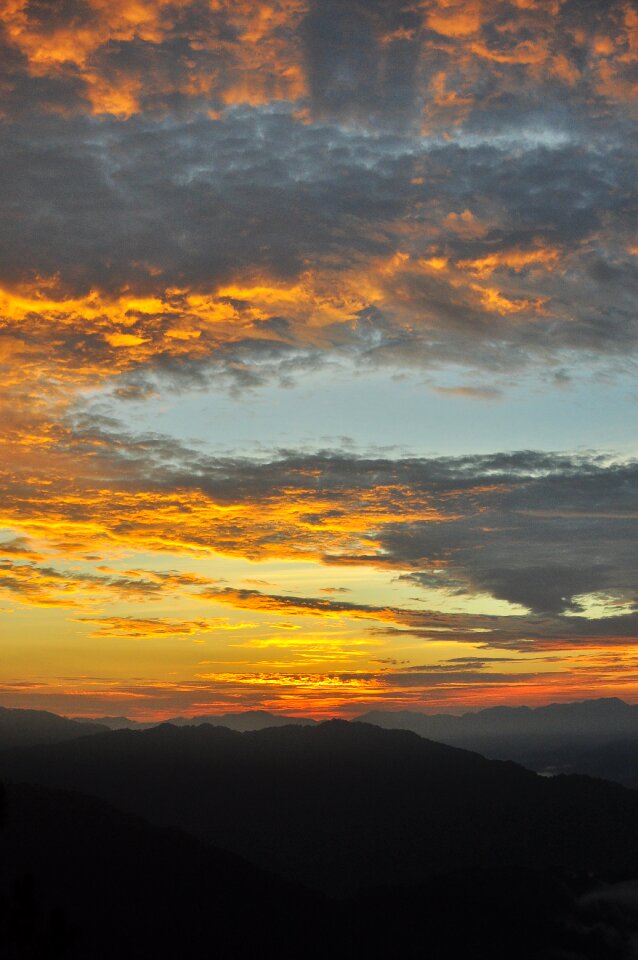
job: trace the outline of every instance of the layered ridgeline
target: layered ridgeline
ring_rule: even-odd
[[[59,744],[8,751],[0,759],[0,778],[38,783],[96,795],[161,825],[179,827],[208,842],[220,846],[286,878],[330,893],[347,894],[375,884],[413,884],[457,870],[495,867],[559,869],[578,874],[638,877],[638,794],[613,784],[581,777],[543,778],[514,764],[488,760],[475,754],[429,741],[409,732],[384,730],[367,724],[332,721],[313,727],[291,726],[243,734],[208,725],[181,728],[165,725],[146,731],[114,731]]]
[[[477,752],[494,759],[513,760],[539,772],[556,773],[583,773],[616,781],[638,789],[638,705],[630,705],[617,698],[602,698],[595,700],[549,705],[541,707],[496,707],[457,716],[443,714],[429,715],[412,711],[373,711],[361,716],[359,720],[388,729],[406,729],[430,739]]]
[[[406,729],[430,739],[480,753],[492,759],[511,760],[542,773],[582,773],[616,781],[638,789],[638,706],[628,704],[616,698],[594,700],[537,707],[497,707],[457,716],[443,714],[429,715],[413,711],[373,711],[361,716],[358,720],[388,729]],[[143,723],[124,717],[102,717],[89,720],[73,720],[43,711],[0,708],[0,751],[11,747],[61,742],[109,729],[147,730],[160,724],[151,722]],[[171,718],[168,722],[175,726],[191,726],[205,723],[239,731],[253,731],[288,725],[316,726],[316,721],[309,718],[289,716],[256,710],[250,711]]]
[[[361,716],[358,720],[388,729],[407,729],[429,739],[477,752],[492,759],[512,760],[540,773],[580,773],[612,780],[638,790],[638,708],[614,697],[566,704],[553,704],[543,707],[497,707],[457,716],[443,714],[429,715],[412,711],[374,711]],[[160,725],[156,723],[141,723],[125,717],[104,717],[87,720],[73,720],[43,711],[0,708],[0,751],[13,747],[59,742],[93,734],[105,730],[146,730]],[[253,731],[289,725],[315,726],[317,722],[309,718],[295,717],[255,710],[222,714],[172,718],[169,723],[178,727],[208,724],[239,731]]]
[[[220,726],[239,731],[251,731],[290,725],[315,726],[317,721],[306,717],[297,717],[280,714],[273,714],[267,711],[253,710],[218,714],[205,714],[188,717],[175,717],[163,722],[167,722],[175,726],[191,726],[206,723],[216,726]],[[112,717],[106,716],[84,721],[93,725],[98,724],[112,730],[125,729],[149,729],[160,724],[151,722],[141,723],[125,717]]]
[[[44,711],[0,707],[0,751],[16,747],[62,742],[111,730],[129,729],[134,730],[144,730],[159,726],[158,722],[140,722],[124,717],[104,717],[85,719],[72,719]],[[310,718],[277,715],[264,711],[255,710],[214,715],[202,715],[194,717],[172,717],[168,722],[175,726],[190,726],[205,723],[240,731],[250,731],[293,724],[308,726],[316,726],[316,721]]]

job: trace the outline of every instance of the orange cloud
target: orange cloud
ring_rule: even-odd
[[[129,616],[114,616],[110,617],[78,617],[76,621],[94,626],[89,635],[94,638],[112,638],[147,639],[166,637],[191,636],[214,631],[217,625],[215,620],[191,620],[187,621],[161,617],[140,618]]]
[[[464,38],[477,32],[481,28],[480,4],[474,0],[473,2],[453,4],[449,3],[442,3],[430,10],[427,16],[427,23],[430,28],[443,36],[453,38]]]
[[[445,218],[443,223],[446,228],[452,232],[466,239],[474,239],[482,237],[488,232],[488,226],[475,217],[469,209],[465,209],[461,213],[453,212],[449,213]]]
[[[274,0],[270,5],[213,0],[207,11],[199,6],[200,27],[193,29],[187,18],[193,3],[175,4],[173,0],[85,0],[83,16],[66,19],[62,13],[44,17],[25,0],[11,0],[3,6],[2,19],[7,38],[26,59],[31,76],[56,76],[80,78],[84,85],[84,96],[93,113],[127,118],[140,110],[142,98],[151,95],[180,95],[220,100],[225,104],[243,103],[262,104],[275,99],[297,100],[305,94],[305,80],[299,65],[300,53],[296,30],[307,6],[299,0]],[[174,70],[166,69],[160,55],[140,59],[128,58],[125,67],[108,57],[119,44],[148,50],[153,54],[165,43],[178,39],[188,44],[190,56]]]
[[[559,670],[553,663],[538,663],[536,673],[512,673],[510,677],[494,676],[489,662],[457,677],[454,668],[445,675],[447,664],[434,665],[436,672],[430,681],[427,674],[418,674],[407,687],[403,682],[406,674],[402,667],[372,670],[296,672],[278,670],[242,672],[226,671],[201,673],[193,679],[150,680],[133,683],[114,679],[82,677],[22,682],[0,682],[0,691],[5,705],[49,709],[77,716],[126,714],[142,721],[161,721],[179,715],[215,714],[238,709],[263,709],[278,713],[315,716],[319,719],[337,715],[353,716],[375,708],[424,710],[428,712],[456,712],[506,704],[536,705],[584,697],[623,696],[631,701],[635,696],[636,656],[626,651],[610,651],[594,657],[566,659]]]
[[[256,590],[224,588],[201,594],[218,603],[226,603],[238,608],[306,616],[335,618],[370,619],[378,621],[388,620],[394,622],[405,620],[406,612],[387,607],[374,607],[319,598],[310,598],[290,597],[264,594]]]
[[[530,267],[540,267],[547,270],[553,270],[561,259],[561,251],[557,248],[547,248],[540,247],[528,249],[505,249],[471,260],[458,260],[458,267],[469,271],[480,278],[490,277],[495,271],[506,269],[518,273]]]
[[[272,0],[257,5],[249,0],[212,0],[207,4],[169,0],[85,0],[74,16],[19,0],[6,0],[1,14],[6,40],[24,59],[30,76],[80,83],[80,96],[53,109],[83,110],[124,119],[147,110],[168,114],[176,100],[207,108],[208,116],[219,119],[229,105],[244,104],[260,107],[280,100],[298,104],[297,115],[312,118],[314,109],[305,34],[307,14],[312,10],[308,0]],[[424,0],[411,6],[411,25],[388,26],[380,16],[375,24],[375,44],[380,58],[388,46],[403,43],[418,48],[415,99],[425,103],[424,126],[433,129],[450,129],[462,122],[476,104],[476,89],[485,78],[496,79],[502,88],[521,92],[529,82],[542,83],[548,76],[569,87],[591,78],[598,95],[628,103],[635,103],[636,87],[629,69],[638,55],[636,12],[631,2],[611,4],[607,16],[583,17],[577,29],[561,0],[495,0],[490,4],[474,0]],[[444,64],[431,77],[430,64]]]
[[[437,507],[422,501],[407,489],[382,490],[361,496],[358,490],[343,491],[338,512],[331,498],[318,496],[312,488],[283,491],[254,503],[220,504],[197,490],[175,490],[165,493],[142,490],[135,492],[113,489],[97,489],[89,485],[68,487],[62,477],[56,490],[38,490],[37,479],[26,480],[28,496],[16,496],[9,483],[0,480],[0,490],[7,496],[0,510],[0,525],[47,541],[53,549],[78,552],[90,549],[111,549],[118,544],[134,549],[181,553],[205,553],[210,551],[256,559],[275,557],[318,559],[328,553],[354,555],[374,549],[374,532],[381,525],[395,522],[399,505],[405,505],[405,516],[421,521],[453,518],[442,515]],[[390,501],[384,499],[384,493],[390,493]]]
[[[598,250],[635,252],[635,238],[581,225],[613,209],[591,166],[591,195],[602,198],[587,217],[577,196],[563,221],[544,230],[520,221],[521,204],[534,205],[534,194],[521,188],[511,203],[488,183],[487,164],[458,188],[445,163],[453,151],[470,156],[472,136],[504,155],[503,168],[520,170],[501,144],[522,134],[514,112],[542,105],[546,93],[596,124],[619,112],[625,122],[637,94],[638,16],[631,2],[608,5],[574,25],[570,5],[554,0],[420,0],[403,7],[410,25],[395,25],[392,5],[355,5],[347,30],[356,31],[360,15],[377,85],[369,102],[352,79],[353,63],[338,63],[339,43],[312,46],[308,0],[185,0],[85,0],[67,5],[5,0],[0,16],[10,61],[3,99],[10,123],[15,102],[18,151],[46,147],[47,123],[61,136],[56,168],[44,152],[41,166],[16,194],[16,264],[8,255],[0,298],[0,526],[0,591],[27,619],[40,615],[17,604],[83,611],[84,631],[99,639],[192,637],[254,627],[221,618],[152,616],[103,614],[106,603],[142,604],[154,598],[220,603],[262,614],[324,620],[292,635],[259,632],[245,648],[279,651],[282,664],[249,676],[232,673],[127,685],[114,681],[41,682],[41,695],[69,702],[133,703],[148,711],[233,703],[331,711],[379,700],[401,705],[445,688],[446,703],[588,689],[619,689],[634,669],[621,651],[635,642],[630,619],[592,628],[586,617],[483,617],[236,589],[190,571],[117,570],[115,557],[147,551],[183,556],[372,565],[390,570],[444,570],[465,550],[455,591],[476,589],[466,567],[502,533],[489,515],[506,484],[414,482],[393,467],[357,476],[357,463],[334,483],[329,469],[293,462],[241,479],[241,463],[218,469],[200,452],[176,450],[168,438],[123,438],[103,417],[87,424],[83,397],[107,387],[125,399],[160,388],[163,375],[260,378],[270,355],[308,358],[342,355],[404,367],[426,360],[465,362],[476,334],[486,345],[529,342],[579,326],[572,282],[588,296]],[[587,654],[582,661],[570,660],[569,677],[513,678],[495,692],[496,677],[434,680],[378,670],[330,673],[325,665],[360,664],[370,643],[426,644],[436,637],[467,644]],[[200,170],[187,145],[174,169],[161,152],[173,139],[173,122],[186,143],[201,130],[223,149],[257,156],[247,180],[234,179],[230,203],[189,231],[201,190],[212,196],[217,169]],[[86,257],[71,243],[60,252],[46,228],[48,213],[68,238],[79,201],[78,237],[99,235],[126,195],[133,209]],[[48,193],[51,178],[67,176],[67,152],[86,173],[86,183],[113,180],[113,207],[93,188]],[[129,239],[146,222],[175,232],[175,245],[155,246],[152,226],[129,248]],[[495,390],[460,385],[435,388],[447,395],[494,397]],[[176,199],[187,215],[177,224],[159,202],[180,184]],[[170,134],[136,162],[136,143],[166,127]],[[476,520],[484,536],[455,547],[459,528]],[[172,174],[147,184],[144,166],[151,157]],[[275,138],[287,129],[281,153],[260,136],[270,118]],[[243,116],[251,118],[252,141],[232,147]],[[209,237],[218,229],[230,248],[207,258]],[[140,177],[119,178],[114,168],[129,155]],[[329,97],[315,75],[320,60],[335,83]],[[36,213],[20,241],[23,196]],[[605,647],[623,660],[623,678],[600,652]],[[259,232],[269,217],[286,221],[280,233]],[[97,146],[74,152],[79,127]],[[396,124],[401,130],[398,155],[385,150]],[[279,176],[293,202],[278,209]],[[414,134],[421,125],[439,139],[425,145]],[[253,204],[254,170],[266,199]],[[362,154],[360,165],[343,160],[351,150]],[[134,204],[148,186],[149,206]],[[42,123],[38,109],[57,111]],[[384,136],[368,136],[378,120]],[[304,673],[290,673],[292,657]]]

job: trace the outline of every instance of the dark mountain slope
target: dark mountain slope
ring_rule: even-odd
[[[0,708],[0,751],[14,747],[57,743],[102,732],[103,728],[98,724],[71,720],[46,711]]]
[[[538,768],[554,775],[564,773],[570,774],[576,772],[617,782],[638,791],[638,738],[631,738],[591,745],[565,745],[548,747],[538,755]]]
[[[513,764],[501,763],[426,740],[405,731],[386,731],[370,725],[333,721],[314,728],[290,727],[240,734],[206,725],[180,729],[166,725],[144,732],[118,731],[51,747],[15,751],[0,758],[0,775],[67,787],[100,796],[162,824],[176,825],[291,879],[343,893],[376,883],[412,883],[455,870],[490,867],[537,868],[558,867],[577,872],[630,876],[638,874],[638,795],[612,784],[578,777],[542,778]]]
[[[383,960],[395,956],[410,960],[439,957],[455,960],[575,960],[630,960],[636,955],[631,945],[638,931],[635,885],[601,885],[533,871],[481,870],[453,873],[409,889],[377,889],[340,903],[294,888],[230,855],[207,847],[177,831],[153,827],[138,818],[122,814],[100,801],[40,787],[8,786],[5,823],[0,815],[0,955],[3,960],[210,960],[247,960],[272,955],[284,960]]]
[[[137,817],[120,813],[102,801],[40,787],[7,785],[3,822],[0,826],[0,957],[72,957],[81,960],[123,960],[188,958],[255,957],[266,951],[285,958],[296,958],[303,946],[306,955],[307,929],[326,919],[327,903],[318,895],[298,890],[224,851],[216,850],[178,831],[151,826]]]

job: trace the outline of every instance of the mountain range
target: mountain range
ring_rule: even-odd
[[[595,700],[558,704],[539,707],[496,707],[457,716],[442,714],[430,715],[414,711],[373,711],[360,716],[359,721],[390,729],[406,729],[426,738],[479,753],[491,759],[512,760],[532,770],[549,775],[561,773],[580,773],[604,778],[638,789],[638,707],[616,698],[602,698]],[[43,711],[0,708],[0,751],[11,747],[61,742],[109,730],[148,730],[161,724],[154,722],[143,723],[124,717],[103,717],[86,720],[74,720]],[[223,714],[172,718],[168,723],[178,727],[208,724],[239,731],[254,731],[287,725],[314,726],[318,722],[310,718],[294,717],[262,711],[247,711]]]
[[[38,787],[9,785],[0,789],[0,956],[6,960],[175,960],[251,959],[264,955],[287,959],[381,960],[390,956],[421,960],[425,957],[492,960],[631,960],[638,924],[633,908],[638,888],[634,882],[601,883],[543,871],[502,869],[454,870],[411,887],[380,887],[343,900],[334,900],[261,871],[233,855],[200,842],[179,831],[163,829],[118,811],[97,799]]]
[[[0,758],[0,777],[92,794],[163,826],[178,827],[207,842],[221,846],[292,881],[335,894],[348,894],[376,884],[411,884],[445,872],[451,864],[462,870],[480,867],[561,868],[617,877],[638,874],[638,794],[619,786],[583,777],[543,778],[515,764],[485,759],[479,755],[424,739],[406,730],[386,730],[367,724],[331,721],[312,727],[288,726],[243,733],[205,724],[195,727],[160,726],[146,731],[112,731],[61,743],[5,751]]]
[[[82,722],[93,725],[98,724],[113,730],[122,729],[149,729],[162,723],[169,723],[175,726],[191,726],[206,723],[216,726],[221,726],[240,731],[250,731],[293,724],[305,726],[314,726],[317,721],[307,717],[295,717],[258,710],[251,711],[232,712],[221,714],[206,714],[187,717],[175,717],[161,722],[140,722],[124,717],[101,717]]]
[[[484,960],[632,960],[638,933],[638,792],[585,776],[541,777],[523,767],[432,741],[409,731],[341,720],[240,732],[207,723],[113,730],[55,718],[41,743],[24,743],[45,729],[48,715],[9,710],[11,735],[0,747],[0,847],[0,956],[5,960],[120,960],[235,957],[244,960],[265,952],[287,958],[383,958],[394,955],[416,960],[431,956]],[[15,744],[20,713],[25,713],[21,745]],[[613,712],[609,704],[585,711]]]
[[[96,722],[74,720],[45,711],[5,708],[0,706],[0,750],[15,747],[37,744],[51,744],[103,732],[104,726]]]
[[[390,729],[405,729],[440,742],[478,752],[489,758],[515,761],[533,770],[553,775],[559,773],[583,773],[616,781],[638,789],[638,705],[629,704],[617,698],[601,698],[577,702],[557,703],[535,708],[525,707],[497,707],[456,716],[442,714],[431,715],[410,711],[374,711],[361,716],[359,720]]]

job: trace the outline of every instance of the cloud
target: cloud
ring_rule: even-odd
[[[23,603],[45,607],[64,606],[73,607],[91,606],[109,600],[125,600],[137,603],[210,587],[218,581],[184,571],[127,570],[122,572],[95,562],[90,556],[82,558],[95,569],[81,570],[76,564],[71,568],[60,564],[56,553],[75,548],[78,552],[82,549],[83,543],[70,544],[62,540],[53,552],[49,551],[48,563],[42,553],[32,549],[28,540],[23,537],[17,537],[0,545],[0,592]],[[42,528],[36,522],[35,527],[42,533]]]
[[[217,625],[215,620],[180,620],[172,618],[156,617],[139,618],[130,616],[112,616],[110,617],[77,617],[76,621],[94,626],[89,635],[95,638],[154,639],[152,638],[189,636],[213,632]]]
[[[276,0],[267,3],[69,0],[58,6],[14,0],[4,9],[0,37],[0,184],[0,525],[0,592],[24,604],[51,604],[93,615],[98,604],[186,598],[206,610],[211,600],[289,618],[352,619],[360,636],[426,645],[436,634],[471,646],[516,651],[626,650],[637,638],[636,462],[591,454],[504,453],[479,457],[356,456],[351,450],[262,451],[258,457],[216,456],[100,415],[98,400],[159,402],[165,391],[225,389],[237,398],[271,383],[284,387],[317,372],[414,374],[444,396],[496,402],[506,384],[527,370],[560,385],[588,370],[611,378],[631,370],[638,339],[638,194],[635,175],[638,20],[630,3],[517,2]],[[318,597],[254,582],[269,593],[215,581],[181,567],[214,555],[253,561],[307,561],[338,569],[353,565],[382,571],[418,596],[407,604],[358,603],[340,587],[317,588]],[[100,616],[99,636],[162,635],[211,619],[151,617],[138,608],[126,619]],[[380,667],[366,677],[326,676],[318,688],[327,710],[338,696],[390,695]],[[469,663],[439,670],[473,684],[483,667]],[[152,570],[152,559],[121,561],[132,553],[170,556],[171,571]],[[399,670],[392,695],[412,695],[415,672]],[[272,675],[255,682],[255,698],[290,683]],[[229,688],[245,697],[250,684],[226,678]],[[314,680],[297,684],[311,698]],[[118,694],[146,700],[143,689]]]
[[[455,387],[441,386],[436,386],[431,388],[437,393],[443,396],[449,396],[490,401],[496,400],[502,397],[502,391],[492,387],[487,387],[464,385]]]
[[[502,373],[532,365],[576,368],[580,358],[611,358],[619,369],[636,345],[636,191],[633,165],[635,129],[622,91],[636,65],[635,29],[626,5],[616,2],[575,24],[570,4],[516,8],[502,1],[482,10],[435,4],[283,1],[265,6],[158,3],[129,8],[76,1],[52,17],[41,7],[16,2],[5,17],[7,130],[0,152],[1,181],[12,186],[0,198],[4,232],[0,240],[0,359],[21,383],[84,385],[111,380],[122,398],[158,390],[157,378],[190,385],[226,381],[240,389],[289,380],[329,362],[419,369],[454,364],[468,372]]]
[[[30,476],[6,471],[0,479],[4,525],[16,536],[36,537],[57,552],[81,554],[121,547],[204,556],[212,551],[251,559],[304,558],[330,565],[357,564],[393,570],[416,585],[462,599],[478,594],[515,604],[538,617],[562,617],[561,634],[573,634],[576,623],[589,622],[588,607],[604,594],[609,611],[622,624],[636,604],[635,498],[638,481],[637,463],[591,455],[547,454],[528,452],[457,458],[368,458],[338,451],[313,454],[289,453],[258,459],[209,456],[163,437],[131,437],[108,426],[91,430],[87,424],[73,432],[58,431],[48,443],[48,469],[57,473],[55,490],[32,459]],[[113,592],[141,598],[170,590],[186,590],[250,605],[270,603],[258,590],[226,588],[188,572],[96,571],[92,581]],[[37,578],[61,582],[60,571],[7,552],[5,563],[5,589],[34,591]],[[326,598],[297,598],[299,609],[338,615],[349,610],[364,618],[379,609]],[[295,598],[281,598],[279,606],[294,604]],[[109,476],[108,487],[97,478]]]
[[[339,713],[355,715],[377,707],[437,711],[463,710],[502,703],[542,703],[591,696],[629,694],[636,684],[638,665],[633,650],[620,651],[602,651],[584,658],[577,653],[562,659],[562,669],[546,673],[530,673],[523,662],[521,673],[512,672],[509,682],[476,664],[459,677],[459,671],[449,668],[455,661],[441,661],[410,681],[401,679],[408,674],[403,665],[382,664],[379,669],[352,671],[295,671],[272,666],[240,672],[231,670],[201,673],[196,678],[128,680],[109,676],[74,676],[0,683],[4,705],[29,706],[85,716],[124,713],[143,719],[164,719],[181,714],[222,713],[241,704],[244,709],[263,709],[290,714],[293,710],[327,718]],[[207,660],[200,666],[211,666]]]
[[[221,713],[240,704],[245,709],[264,709],[289,713],[293,710],[322,717],[334,716],[335,712],[356,715],[374,707],[439,710],[464,709],[502,703],[543,703],[554,700],[598,694],[601,690],[618,694],[630,689],[637,676],[635,656],[628,655],[619,662],[617,656],[601,655],[591,661],[565,660],[563,670],[546,673],[523,671],[505,674],[477,668],[464,671],[448,669],[449,661],[422,670],[406,671],[400,664],[391,670],[386,663],[380,669],[352,671],[336,670],[313,672],[263,668],[246,672],[226,671],[202,672],[196,678],[179,680],[134,680],[126,682],[112,677],[60,677],[50,681],[3,683],[0,687],[4,704],[44,706],[64,712],[98,715],[126,712],[142,719],[160,719],[186,713]],[[79,686],[85,687],[79,697]]]
[[[612,610],[606,617],[593,618],[581,615],[561,617],[559,611],[541,616],[533,612],[518,614],[475,614],[463,612],[449,613],[427,608],[417,609],[398,607],[388,607],[331,601],[312,597],[294,597],[261,593],[257,590],[225,589],[201,592],[203,598],[242,609],[271,612],[277,615],[376,621],[379,625],[371,629],[371,635],[398,639],[415,636],[425,641],[441,641],[469,644],[480,649],[510,649],[528,654],[533,651],[568,650],[575,647],[588,648],[633,645],[638,637],[638,611],[634,608],[620,614]],[[470,658],[453,659],[447,671],[464,671],[470,666],[484,666],[492,661],[484,657]],[[271,645],[272,641],[249,641],[261,645]],[[410,669],[426,671],[432,667],[415,667]],[[498,658],[499,662],[510,662],[510,658]],[[289,644],[298,645],[301,641],[293,639]]]
[[[218,603],[227,603],[238,608],[319,617],[350,617],[355,619],[396,620],[400,613],[392,608],[388,608],[316,598],[312,598],[265,594],[259,591],[250,589],[235,589],[229,587],[202,592],[201,596]]]
[[[631,101],[636,55],[635,20],[631,6],[620,0],[604,5],[581,5],[575,14],[572,4],[558,0],[522,5],[503,0],[489,5],[430,1],[420,4],[385,0],[363,3],[358,0],[278,0],[256,7],[253,3],[145,2],[134,7],[122,2],[105,5],[95,0],[75,0],[53,14],[46,7],[15,1],[3,16],[4,72],[14,97],[4,97],[6,107],[23,110],[33,101],[50,110],[82,111],[128,118],[142,112],[162,115],[205,107],[217,116],[229,103],[262,105],[279,100],[295,101],[312,119],[327,118],[353,123],[402,124],[467,123],[495,104],[503,109],[512,102],[538,105],[540,90],[548,101],[595,98],[600,104]]]
[[[124,119],[142,110],[162,115],[171,110],[187,110],[189,102],[217,109],[234,102],[264,103],[273,98],[296,98],[304,94],[304,83],[297,61],[295,30],[304,7],[295,0],[277,0],[256,10],[252,3],[223,2],[208,6],[198,2],[178,3],[156,0],[132,6],[124,1],[105,5],[95,0],[75,0],[52,13],[48,8],[22,2],[13,3],[3,16],[6,75],[19,84],[18,105],[35,100],[54,110],[64,104],[68,110],[89,111],[99,116],[108,113]]]

